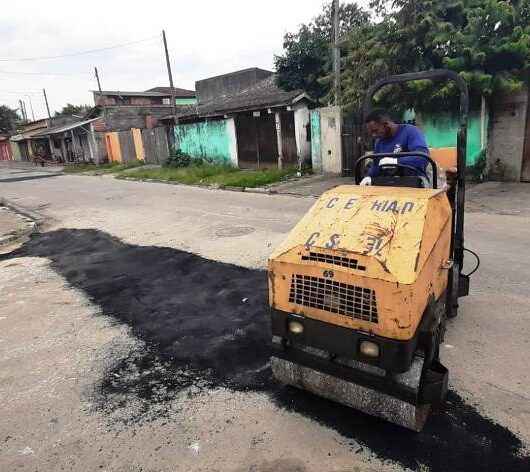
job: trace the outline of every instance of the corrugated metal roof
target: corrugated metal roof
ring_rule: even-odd
[[[53,134],[57,134],[77,128],[97,120],[101,118],[99,117],[72,123],[65,125],[40,130],[34,137],[43,136],[47,136]]]
[[[28,139],[35,137],[39,137],[36,135],[39,135],[42,131],[46,131],[46,129],[39,128],[39,129],[26,132],[11,136],[10,140],[16,142],[22,141]]]
[[[115,91],[106,91],[98,92],[100,91],[93,90],[92,92],[97,95],[108,96],[128,96],[151,97],[170,97],[170,93],[157,92],[153,91],[139,92]]]

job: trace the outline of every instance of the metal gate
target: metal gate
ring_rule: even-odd
[[[528,96],[527,110],[526,117],[526,128],[522,162],[522,166],[521,181],[526,182],[530,182],[530,93]]]
[[[343,118],[341,139],[342,145],[342,176],[353,176],[355,165],[357,161],[361,156],[361,148],[360,139],[362,135],[362,125],[360,113],[351,113],[347,115],[344,113]]]

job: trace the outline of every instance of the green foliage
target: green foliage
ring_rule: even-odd
[[[125,174],[118,177],[125,177],[129,179],[145,180],[148,179],[186,184],[191,185],[210,185],[234,187],[257,187],[279,181],[290,175],[294,174],[295,169],[287,169],[281,170],[275,169],[251,171],[241,170],[231,166],[225,165],[213,165],[191,165],[187,167],[175,168],[171,168],[165,167],[157,169],[141,169],[131,174]]]
[[[0,133],[4,133],[9,134],[15,131],[17,123],[19,122],[19,117],[16,111],[4,105],[0,105]]]
[[[350,36],[345,52],[351,65],[360,55],[373,65],[369,75],[381,77],[393,73],[401,73],[439,68],[448,68],[459,72],[466,80],[470,87],[472,100],[477,102],[482,95],[487,97],[498,92],[511,92],[521,88],[528,75],[530,60],[530,26],[528,22],[529,0],[507,2],[496,0],[459,0],[437,1],[399,0],[389,2],[379,1],[371,2],[382,17],[382,21],[372,26],[367,36],[366,47]],[[457,106],[457,94],[454,85],[434,86],[429,82],[418,82],[403,88],[392,87],[379,97],[382,103],[396,103],[399,96],[404,107],[413,107],[419,110],[454,110]],[[364,86],[359,80],[352,80],[349,85]]]
[[[519,90],[530,78],[530,0],[391,0],[373,0],[370,4],[375,14],[373,18],[352,4],[345,4],[344,8],[355,7],[357,21],[345,23],[346,37],[341,43],[343,102],[347,109],[357,109],[368,84],[388,75],[440,68],[448,68],[460,73],[470,86],[472,100],[478,101],[483,96]],[[331,33],[323,27],[317,28],[318,22],[316,18],[312,24],[303,25],[297,33],[285,36],[285,55],[276,58],[280,86],[290,85],[310,90],[317,88],[319,98],[328,92],[331,80],[329,54]],[[386,88],[377,98],[381,105],[402,109],[412,107],[418,110],[455,110],[457,94],[453,84],[436,85],[423,81],[404,86]],[[324,20],[329,12],[328,4],[321,16]]]
[[[182,150],[178,150],[170,153],[170,154],[166,161],[164,162],[163,166],[166,167],[180,168],[181,167],[188,167],[191,163],[191,157],[187,154],[181,151]]]
[[[329,94],[330,88],[329,75],[331,71],[331,54],[330,43],[332,39],[332,2],[327,2],[323,8],[323,12],[308,24],[302,24],[297,32],[284,35],[284,55],[275,56],[275,66],[277,73],[277,82],[280,87],[286,90],[302,89],[315,99],[321,99]],[[339,15],[341,36],[367,22],[370,16],[354,3],[343,3],[340,7]]]
[[[193,157],[182,151],[180,149],[171,152],[169,156],[166,160],[163,165],[165,167],[178,168],[182,168],[192,166],[200,166],[214,163],[210,160],[205,158],[201,158]]]
[[[93,163],[78,163],[65,165],[63,171],[66,173],[88,173],[96,175],[112,173],[116,173],[135,168],[145,165],[144,161],[135,160],[123,163],[113,162],[97,165]]]
[[[88,105],[75,105],[68,103],[60,111],[56,111],[54,115],[56,117],[70,115],[74,115],[83,116],[92,108]]]

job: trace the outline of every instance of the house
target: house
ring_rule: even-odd
[[[170,87],[156,87],[150,90],[143,92],[105,91],[93,91],[94,103],[101,110],[102,122],[98,128],[100,132],[113,131],[125,131],[133,128],[144,129],[150,129],[159,125],[158,120],[172,111],[171,99],[172,92]],[[177,88],[172,88],[176,106],[193,104],[196,100],[194,91]]]
[[[177,109],[177,114],[165,117],[165,121],[174,122],[174,144],[176,148],[194,157],[201,157],[212,161],[230,163],[241,168],[262,168],[296,166],[309,159],[311,154],[310,141],[309,107],[314,102],[303,91],[297,90],[287,92],[277,87],[274,72],[257,68],[250,68],[198,81],[196,85],[198,104]]]
[[[32,139],[38,142],[41,141],[41,148],[40,152],[43,156],[63,163],[84,162],[98,162],[100,153],[96,139],[94,127],[94,123],[100,119],[97,115],[96,117],[79,119],[75,121],[42,129],[32,135]]]
[[[101,153],[98,149],[96,144],[94,124],[100,119],[98,108],[93,108],[81,118],[72,115],[55,117],[51,119],[43,119],[24,124],[18,134],[10,137],[12,159],[22,161],[33,161],[40,158],[64,163],[84,161],[96,161]]]
[[[0,161],[3,161],[12,160],[12,152],[10,143],[9,138],[9,136],[5,135],[0,135]]]
[[[170,97],[173,89],[173,95],[175,99],[176,106],[183,105],[197,104],[196,92],[194,91],[179,88],[163,87],[155,87],[146,91],[147,92],[154,92],[167,94]]]
[[[93,126],[95,131],[96,148],[99,152],[96,163],[107,161],[125,162],[137,159],[152,163],[159,163],[165,160],[168,154],[168,139],[173,137],[167,135],[167,130],[159,120],[178,108],[196,103],[196,95],[195,91],[178,88],[164,87],[155,87],[149,90],[140,92],[108,91],[93,91],[95,105],[100,113],[100,119],[94,122]],[[171,104],[174,97],[174,105]]]
[[[30,161],[41,151],[42,147],[47,145],[46,139],[33,137],[36,135],[42,130],[47,128],[49,124],[49,119],[41,119],[29,123],[25,123],[19,133],[10,137],[10,141],[13,159],[17,161]]]

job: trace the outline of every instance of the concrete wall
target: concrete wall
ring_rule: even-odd
[[[94,97],[95,104],[99,106],[126,105],[159,105],[163,104],[163,97],[133,96],[124,95],[123,97],[119,97],[114,95],[100,95],[95,92]]]
[[[294,106],[294,113],[295,135],[297,154],[298,161],[302,163],[311,161],[311,143],[308,137],[308,129],[310,125],[310,113],[306,104],[298,104]]]
[[[238,155],[237,140],[236,127],[234,118],[230,118],[226,120],[226,131],[228,136],[229,142],[230,162],[234,167],[238,167]]]
[[[148,120],[150,127],[156,127],[158,118],[159,119],[172,113],[172,107],[168,105],[161,106],[117,106],[105,107],[103,111],[103,126],[98,126],[98,131],[124,131],[133,128],[138,128],[143,129],[147,127],[146,117],[150,116],[155,120]]]
[[[175,136],[175,147],[185,153],[193,157],[206,159],[211,162],[237,165],[237,146],[235,126],[233,119],[222,119],[224,120],[207,121],[196,123],[182,124],[176,125],[174,130]]]
[[[220,96],[225,95],[231,95],[242,91],[273,74],[273,72],[257,68],[251,68],[198,81],[195,83],[195,87],[198,99],[200,103],[204,103]]]
[[[488,155],[488,169],[489,177],[497,180],[520,181],[527,119],[528,90],[524,90],[518,93],[500,97],[491,104],[491,116]]]
[[[328,107],[320,108],[321,144],[322,170],[324,173],[335,174],[340,174],[342,171],[342,145],[341,141],[342,125],[342,115],[340,107]]]
[[[311,133],[311,158],[313,171],[317,173],[321,173],[322,171],[321,138],[321,132],[320,113],[319,109],[315,109],[310,111]]]
[[[457,133],[459,129],[459,122],[458,118],[447,115],[429,116],[419,115],[417,118],[417,125],[421,128],[425,135],[429,148],[456,148],[457,140]],[[469,117],[467,140],[467,153],[466,162],[467,166],[472,166],[476,164],[481,152],[486,146],[486,133],[481,132],[481,128],[487,130],[488,124],[488,117],[487,112],[482,118],[480,112],[472,112]]]
[[[18,161],[22,161],[22,158],[19,146],[17,142],[10,141],[10,143],[12,155],[13,160]]]

